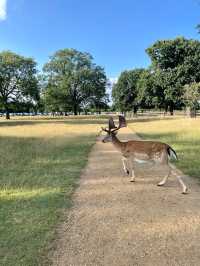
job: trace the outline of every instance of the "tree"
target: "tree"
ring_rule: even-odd
[[[76,116],[80,110],[85,108],[88,104],[95,100],[101,101],[105,97],[106,77],[103,68],[96,65],[92,62],[93,59],[91,55],[87,53],[80,52],[74,49],[66,49],[57,51],[51,58],[49,62],[45,65],[43,69],[45,74],[46,79],[46,83],[44,95],[46,95],[48,104],[53,106],[61,110],[69,109],[73,111]]]
[[[114,84],[112,92],[113,102],[114,100],[114,105],[123,112],[129,111],[133,110],[136,115],[138,108],[139,104],[137,96],[138,96],[138,90],[137,83],[140,78],[140,76],[144,70],[145,69],[133,69],[135,70],[126,71],[122,72],[116,84]]]
[[[36,74],[36,65],[35,61],[31,58],[26,58],[22,56],[16,54],[10,51],[4,51],[0,53],[0,102],[4,109],[6,113],[6,119],[10,119],[10,106],[16,103],[25,103],[29,102],[33,103],[39,99],[39,89]]]
[[[139,104],[141,108],[146,108],[159,107],[159,103],[161,102],[159,92],[159,88],[160,87],[156,86],[155,80],[154,73],[151,69],[147,69],[142,72],[139,79],[137,83],[137,89],[138,93],[137,97],[137,101]]]
[[[155,74],[155,79],[156,85],[160,87],[163,92],[164,98],[164,105],[166,109],[170,108],[170,113],[173,114],[174,107],[183,104],[181,103],[183,92],[184,94],[183,87],[184,85],[195,81],[198,82],[200,81],[200,42],[196,40],[188,40],[182,37],[180,37],[173,40],[166,40],[158,41],[146,50],[152,61],[152,68]]]
[[[173,115],[174,107],[176,106],[180,106],[181,104],[182,97],[183,91],[181,82],[178,79],[177,73],[177,69],[170,69],[170,67],[167,71],[163,71],[158,69],[155,71],[154,78],[154,83],[157,89],[157,92],[159,96],[157,99],[160,106],[165,108],[165,112],[169,111],[167,110],[169,109],[170,114]]]
[[[69,96],[64,93],[64,90],[60,90],[52,84],[48,83],[47,85],[48,86],[43,89],[41,97],[44,103],[46,111],[49,111],[53,113],[57,112],[62,113],[62,112],[66,113],[71,111],[71,102]]]
[[[100,93],[99,97],[97,94],[94,98],[93,96],[88,107],[88,109],[92,108],[92,109],[94,108],[96,113],[97,111],[100,115],[101,114],[101,110],[107,110],[109,108],[108,104],[109,100],[108,99],[108,95],[106,94],[103,96],[102,97]],[[87,108],[84,109],[87,111]]]
[[[199,106],[200,100],[200,83],[193,82],[193,83],[185,85],[184,88],[184,93],[183,98],[185,103],[188,110],[188,115],[191,117],[196,116],[196,110]]]

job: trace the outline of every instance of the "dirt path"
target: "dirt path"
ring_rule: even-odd
[[[53,257],[53,265],[66,266],[71,265],[75,266],[100,265],[110,266],[141,265],[158,266],[172,265],[189,266],[200,266],[200,187],[195,180],[185,177],[184,179],[190,188],[190,194],[186,195],[181,195],[181,189],[176,179],[172,176],[165,187],[157,187],[156,184],[160,179],[162,169],[155,169],[136,167],[136,174],[137,179],[135,183],[130,183],[128,178],[122,171],[120,155],[111,144],[104,144],[98,141],[94,147],[90,155],[89,162],[82,177],[80,186],[76,191],[74,197],[74,205],[66,219],[66,221],[59,231],[60,239]],[[120,133],[120,139],[136,138],[129,129],[122,129]]]

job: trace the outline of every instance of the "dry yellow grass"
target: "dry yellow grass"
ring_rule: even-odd
[[[97,120],[84,119],[80,120],[76,119],[54,120],[17,120],[7,121],[0,120],[0,206],[1,210],[0,215],[0,265],[35,265],[44,264],[47,251],[50,243],[53,239],[55,234],[55,227],[60,221],[61,214],[63,210],[71,205],[71,196],[81,171],[87,162],[87,156],[89,151],[95,140],[96,135],[100,127],[101,121]]]

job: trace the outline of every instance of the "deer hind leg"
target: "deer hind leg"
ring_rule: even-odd
[[[181,177],[181,173],[178,169],[174,168],[176,167],[170,164],[171,170],[172,168],[172,173],[176,176],[182,188],[182,194],[187,194],[188,189],[186,185],[184,183]]]
[[[128,175],[129,175],[129,171],[126,164],[127,160],[125,157],[122,157],[122,161],[124,172]]]
[[[166,166],[167,168],[167,172],[163,179],[156,185],[160,186],[164,186],[167,181],[172,169],[171,168],[169,165],[168,160],[168,154],[165,152],[163,152],[160,159],[160,162],[162,166]]]
[[[162,181],[161,181],[156,185],[160,186],[164,186],[167,181],[169,176],[171,172],[171,168],[169,167],[168,166],[168,171],[166,175],[165,176]]]

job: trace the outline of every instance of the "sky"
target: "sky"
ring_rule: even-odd
[[[81,51],[91,53],[94,58],[95,63],[104,67],[108,77],[114,80],[118,77],[123,70],[139,67],[147,67],[150,63],[148,56],[144,50],[150,46],[159,39],[167,39],[182,36],[189,38],[200,39],[200,34],[197,33],[196,26],[200,21],[200,0],[121,0],[11,0],[0,0],[0,51],[5,50],[11,50],[22,55],[33,57],[39,64],[39,69],[56,50],[66,48],[74,48]]]

